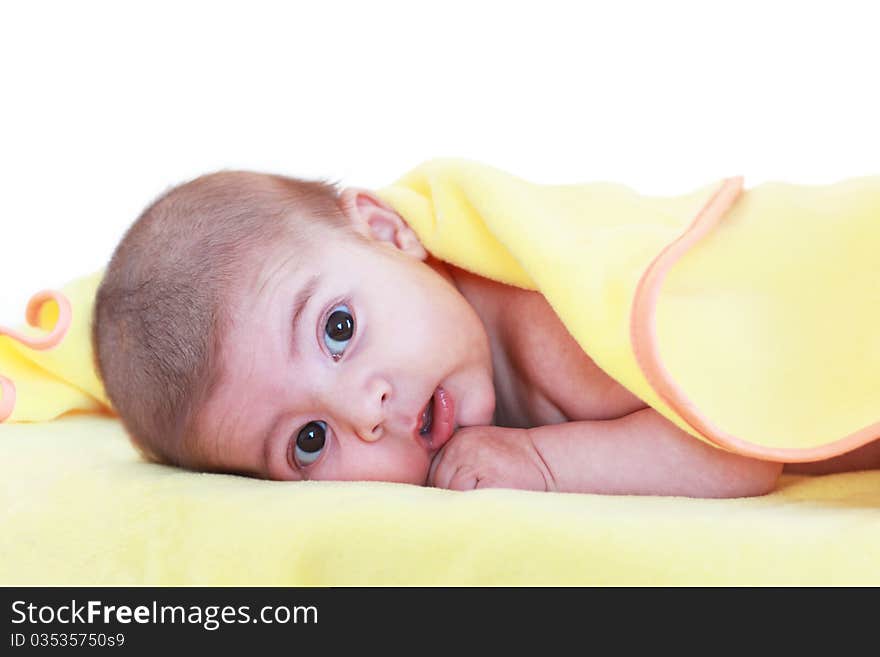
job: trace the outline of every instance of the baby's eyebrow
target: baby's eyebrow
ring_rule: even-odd
[[[299,318],[318,285],[320,277],[318,274],[313,274],[294,296],[292,319],[290,323],[290,330],[289,341],[291,362],[295,357],[297,352],[295,339],[299,329],[298,324]]]

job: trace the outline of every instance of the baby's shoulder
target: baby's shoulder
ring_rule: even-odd
[[[486,326],[493,349],[493,364],[495,368],[497,406],[500,416],[517,426],[534,426],[570,421],[621,417],[645,406],[642,402],[600,369],[567,329],[545,297],[539,292],[510,286],[457,269],[455,276],[457,284]]]
[[[622,417],[646,405],[598,367],[586,350],[573,337],[544,296],[537,292],[517,289],[501,307],[505,319],[503,323],[509,361],[519,380],[522,390],[523,402],[535,409],[536,420],[541,424],[569,421],[609,419]]]

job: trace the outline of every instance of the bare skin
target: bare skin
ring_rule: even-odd
[[[602,371],[570,335],[541,294],[508,286],[450,267],[458,289],[477,311],[490,337],[497,401],[494,428],[462,428],[435,459],[428,481],[434,486],[462,490],[489,487],[507,487],[584,493],[676,495],[699,497],[735,497],[765,494],[773,488],[782,466],[730,454],[702,443],[676,427]]]
[[[544,490],[614,494],[658,494],[703,497],[735,497],[759,495],[772,491],[784,464],[760,461],[727,453],[694,439],[657,413],[602,371],[574,340],[543,296],[536,292],[510,287],[450,266],[457,287],[477,311],[491,339],[497,401],[495,428],[463,428],[434,461],[428,482],[441,487],[460,489],[506,486]],[[827,461],[786,465],[786,472],[820,474],[880,467],[880,441]],[[520,443],[520,449],[513,449],[510,443]]]
[[[603,372],[573,339],[542,295],[491,281],[433,259],[401,216],[368,190],[348,189],[342,193],[344,212],[363,242],[329,239],[268,255],[229,302],[233,319],[222,358],[224,374],[200,415],[192,460],[203,468],[281,480],[377,480],[429,485],[458,490],[492,487],[583,493],[739,497],[760,495],[773,490],[783,465],[735,455],[697,440],[654,411]],[[797,472],[823,472],[880,466],[880,451],[873,445],[836,460],[797,466]],[[435,428],[425,435],[427,409],[440,407]],[[309,290],[306,305],[297,305],[305,290]]]

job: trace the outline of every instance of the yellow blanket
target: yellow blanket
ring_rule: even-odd
[[[107,411],[111,407],[94,368],[90,339],[90,326],[93,301],[104,270],[76,280],[64,287],[61,293],[49,290],[39,292],[32,297],[25,314],[29,325],[14,330],[0,326],[0,422],[41,422],[50,420],[70,411]]]
[[[558,186],[532,184],[493,168],[468,161],[445,159],[424,163],[379,193],[414,227],[427,249],[439,258],[498,281],[542,292],[580,345],[602,369],[681,428],[713,444],[754,457],[787,462],[818,460],[846,452],[880,437],[880,176],[856,178],[824,186],[766,183],[744,192],[741,178],[731,178],[676,197],[647,197],[619,184],[601,183]]]
[[[0,427],[0,585],[746,585],[880,585],[880,471],[818,477],[784,477],[779,491],[761,498],[719,500],[583,495],[505,490],[458,492],[387,483],[274,482],[227,475],[203,474],[144,463],[128,443],[118,420],[82,413],[42,424],[10,423]]]

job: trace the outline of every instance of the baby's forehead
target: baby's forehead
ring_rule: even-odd
[[[230,323],[234,325],[248,324],[245,320],[257,314],[261,317],[270,309],[266,304],[283,292],[297,285],[297,281],[318,270],[321,258],[315,250],[315,245],[302,242],[298,244],[287,241],[263,244],[243,256],[219,299],[220,307],[218,314],[228,327]]]
[[[293,235],[287,239],[266,242],[242,255],[236,274],[231,280],[221,301],[229,313],[241,320],[243,315],[251,314],[265,297],[279,295],[279,286],[292,294],[302,291],[308,284],[312,288],[320,287],[329,281],[354,282],[361,281],[369,273],[393,266],[390,258],[372,243],[333,230],[320,230],[308,236]]]

